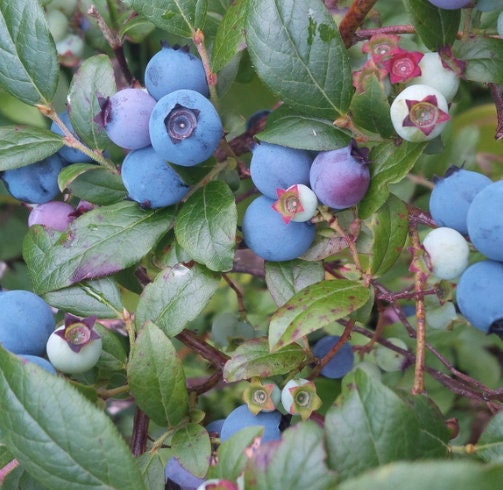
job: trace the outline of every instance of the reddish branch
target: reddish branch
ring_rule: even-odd
[[[353,39],[357,29],[363,22],[368,14],[375,4],[377,0],[354,0],[352,4],[340,23],[339,30],[342,39],[346,47],[349,48],[353,43]]]

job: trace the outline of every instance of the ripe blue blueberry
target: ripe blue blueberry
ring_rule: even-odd
[[[350,343],[346,342],[342,346],[326,365],[321,369],[320,374],[327,378],[336,379],[341,378],[351,370],[354,364],[354,354]],[[312,350],[314,356],[321,359],[330,351],[335,344],[339,341],[340,337],[335,335],[333,336],[325,336],[317,341]]]
[[[4,171],[1,176],[9,193],[18,200],[30,203],[41,204],[49,201],[55,198],[60,192],[57,180],[60,171],[66,163],[57,153],[43,160],[26,166]]]
[[[27,363],[32,363],[37,365],[48,372],[52,374],[57,374],[56,370],[52,364],[46,359],[42,357],[33,355],[23,354],[25,355],[19,355],[20,358]]]
[[[437,7],[444,9],[453,10],[462,8],[467,6],[471,1],[472,0],[429,0],[430,3]]]
[[[169,206],[177,203],[184,197],[189,188],[175,170],[163,159],[159,156],[151,146],[129,152],[123,161],[121,169],[122,180],[130,198],[146,208],[157,208]]]
[[[485,187],[492,183],[490,178],[480,173],[460,168],[452,165],[447,171],[444,176],[435,180],[435,185],[430,195],[429,204],[431,216],[438,225],[452,228],[464,235],[468,233],[466,221],[468,209],[474,197]]]
[[[245,403],[232,411],[226,418],[222,426],[220,438],[223,442],[244,427],[255,426],[260,426],[264,427],[262,442],[280,439],[281,434],[279,426],[280,426],[282,416],[279,411],[265,412],[261,412],[255,415],[251,412]]]
[[[145,90],[138,88],[125,88],[115,93],[113,96],[105,98],[99,98],[100,106],[102,110],[95,118],[95,122],[104,128],[110,140],[122,148],[132,150],[142,148],[150,145],[149,126],[149,119],[152,111],[157,101]]]
[[[210,158],[218,146],[223,134],[223,127],[219,116],[214,106],[208,99],[198,92],[191,90],[182,89],[170,93],[159,100],[152,111],[149,124],[151,142],[156,152],[164,159],[175,164],[188,167],[196,165]]]
[[[490,260],[484,260],[470,265],[463,273],[459,279],[456,291],[456,298],[458,307],[462,314],[473,326],[482,331],[488,333],[495,333],[501,337],[503,334],[503,263]]]
[[[172,456],[167,462],[165,466],[165,480],[174,483],[180,487],[185,489],[186,488],[194,489],[204,482],[204,479],[198,477],[194,475],[184,467],[183,467],[178,458]]]
[[[297,222],[291,221],[287,224],[283,220],[281,214],[273,209],[274,201],[264,196],[259,196],[248,206],[243,217],[242,230],[245,244],[259,256],[268,261],[285,261],[292,260],[304,254],[313,242],[315,235],[315,226],[307,222]]]
[[[503,179],[485,187],[474,197],[469,207],[467,215],[467,227],[469,238],[476,249],[490,259],[497,260],[503,260],[503,216],[500,211],[503,205]]]
[[[68,163],[85,163],[92,162],[91,158],[79,150],[70,147],[65,145],[58,152],[61,157]],[[68,128],[75,138],[79,139],[72,126],[69,115],[67,111],[60,112],[58,115],[64,125]],[[53,121],[51,125],[50,130],[54,133],[59,135],[64,136],[64,133],[60,127]]]
[[[32,292],[23,290],[10,290],[0,294],[0,344],[6,349],[16,354],[30,354],[39,356],[44,354],[46,342],[55,328],[55,320],[51,308],[44,300]]]
[[[364,148],[358,148],[352,143],[346,147],[319,153],[314,160],[310,172],[310,183],[312,189],[320,201],[327,206],[334,209],[344,209],[356,205],[364,196],[368,188],[370,180],[370,174],[368,166],[368,150]]]
[[[290,187],[296,184],[309,185],[309,173],[313,159],[312,155],[307,151],[263,142],[254,146],[252,153],[252,157],[250,163],[250,175],[254,184],[259,191],[266,196],[272,199],[277,199],[277,189],[285,190]]]
[[[195,90],[205,96],[209,95],[208,85],[203,65],[200,59],[189,52],[188,46],[182,47],[175,47],[163,46],[149,61],[145,69],[145,85],[149,93],[157,100],[164,96],[176,90],[183,89]]]

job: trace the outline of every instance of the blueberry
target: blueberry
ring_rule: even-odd
[[[157,100],[166,95],[176,90],[185,89],[195,90],[205,96],[209,96],[209,92],[206,75],[201,60],[189,52],[188,47],[175,47],[163,46],[149,61],[145,69],[145,85],[149,93]]]
[[[43,160],[26,166],[4,171],[1,175],[9,193],[18,200],[26,202],[39,204],[47,202],[55,198],[60,192],[57,180],[60,171],[66,163],[57,153]]]
[[[280,439],[281,434],[279,426],[280,426],[282,416],[279,411],[267,412],[261,412],[255,415],[251,412],[245,403],[232,411],[226,418],[222,426],[220,438],[223,442],[244,427],[255,426],[260,426],[264,427],[262,442]]]
[[[46,359],[42,357],[33,355],[23,354],[25,355],[19,355],[19,357],[23,360],[27,362],[33,363],[37,365],[48,372],[52,374],[57,374],[56,370],[52,364]]]
[[[314,225],[304,222],[296,222],[292,221],[287,224],[283,220],[281,214],[273,209],[274,201],[264,196],[259,196],[248,206],[243,217],[242,230],[245,243],[254,252],[265,260],[272,261],[286,261],[294,259],[304,254],[313,242],[316,230]]]
[[[212,421],[205,426],[205,429],[211,434],[218,434],[219,437],[220,435],[223,424],[225,421],[225,419],[217,419]]]
[[[43,355],[45,351],[45,346],[48,339],[55,327],[55,320],[51,308],[44,300],[32,292],[23,290],[10,290],[0,294],[0,343],[6,349],[16,354],[22,354]]]
[[[503,205],[503,179],[485,187],[474,197],[469,207],[467,215],[467,227],[469,238],[476,249],[490,259],[497,260],[503,260],[503,216],[500,211]]]
[[[68,163],[86,163],[94,161],[88,156],[79,150],[72,148],[68,146],[63,146],[58,152],[61,157]],[[72,126],[69,115],[67,111],[64,111],[58,114],[59,117],[64,124],[77,139],[79,139]],[[60,127],[53,121],[51,125],[50,130],[54,133],[59,135],[64,136],[64,133]]]
[[[370,180],[370,174],[368,166],[368,150],[364,148],[360,149],[352,143],[346,147],[319,153],[314,160],[310,172],[310,183],[312,189],[320,201],[327,206],[334,209],[344,209],[356,205],[364,196],[368,188]]]
[[[121,174],[124,185],[128,192],[129,197],[144,207],[149,208],[158,208],[172,205],[180,201],[185,195],[189,188],[173,168],[163,159],[157,154],[151,146],[133,151],[128,153],[123,162],[121,169]]]
[[[176,484],[185,489],[197,489],[199,485],[203,483],[205,479],[199,478],[194,475],[181,465],[178,458],[172,456],[167,462],[165,466],[165,479],[170,481]]]
[[[490,260],[484,260],[471,265],[464,271],[459,280],[456,291],[456,298],[458,307],[462,314],[474,327],[485,332],[494,332],[501,336],[503,332],[503,264],[499,262]]]
[[[154,98],[148,94],[146,90],[138,88],[127,88],[117,91],[113,96],[105,98],[99,98],[100,106],[102,110],[95,118],[95,122],[104,128],[110,140],[120,147],[126,149],[133,150],[142,148],[150,145],[149,126],[149,119],[156,102]]]
[[[173,92],[161,98],[154,107],[149,121],[151,144],[161,157],[174,164],[190,167],[201,163],[209,158],[217,148],[223,135],[223,127],[219,116],[213,104],[198,91],[181,89]]]
[[[33,207],[28,216],[28,226],[32,226],[38,224],[54,230],[63,231],[67,228],[69,224],[76,217],[74,207],[67,203],[60,201],[49,201],[49,202],[37,205],[38,206]]]
[[[350,343],[346,342],[342,346],[326,365],[321,369],[320,374],[327,378],[336,379],[342,378],[346,374],[352,369],[354,362],[354,354]],[[316,342],[312,350],[315,357],[320,358],[324,357],[339,340],[340,336],[324,336]]]
[[[472,0],[428,0],[430,3],[437,7],[444,9],[453,10],[462,8],[467,6],[471,1]]]
[[[277,199],[277,189],[281,189],[285,190],[295,184],[309,185],[309,173],[313,159],[311,155],[308,151],[262,142],[254,147],[252,151],[252,157],[250,163],[250,172],[251,178],[257,189],[263,194],[272,199]]]
[[[435,222],[440,226],[445,226],[456,230],[463,235],[467,235],[468,231],[466,222],[468,209],[474,197],[485,187],[492,183],[490,178],[478,172],[463,169],[455,166],[451,166],[443,177],[436,179],[434,187],[430,195],[429,202],[429,207],[431,215]]]

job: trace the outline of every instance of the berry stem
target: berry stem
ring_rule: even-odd
[[[210,95],[210,99],[218,110],[218,96],[216,88],[217,80],[217,74],[211,69],[211,65],[208,53],[205,44],[205,38],[204,34],[201,29],[197,29],[193,34],[193,41],[196,47],[200,57],[203,64],[204,70],[206,74]]]
[[[339,27],[339,31],[346,48],[349,48],[353,43],[353,38],[358,27],[362,24],[366,17],[377,1],[378,0],[354,0],[349,9],[341,21]]]

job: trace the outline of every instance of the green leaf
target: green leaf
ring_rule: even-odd
[[[398,460],[421,458],[442,454],[447,456],[447,443],[448,435],[446,429],[442,434],[439,424],[443,423],[442,413],[428,402],[411,402],[408,398],[403,399],[389,388],[363,370],[358,368],[350,377],[343,378],[343,392],[326,414],[325,421],[329,467],[337,471],[341,479],[353,477],[370,468]]]
[[[237,221],[237,213],[234,196],[227,184],[221,181],[212,181],[202,188],[197,190],[184,204],[178,214],[175,226],[175,233],[177,241],[182,247],[194,260],[205,265],[211,270],[218,271],[227,271],[231,269],[233,264]]]
[[[448,489],[465,490],[494,490],[503,478],[503,466],[498,465],[488,466],[465,460],[456,461],[437,461],[408,463],[404,462],[389,464],[377,469],[369,471],[358,477],[341,483],[336,490],[386,490],[403,488],[409,490],[444,490]]]
[[[252,445],[254,439],[261,436],[264,430],[263,426],[252,426],[242,428],[238,433],[234,434],[220,444],[218,448],[217,466],[210,466],[209,472],[206,478],[209,479],[216,478],[232,480],[236,480],[242,473],[248,460],[245,452],[248,447]]]
[[[260,447],[248,465],[245,472],[245,487],[257,490],[282,489],[295,490],[331,490],[336,488],[337,475],[326,467],[326,452],[323,439],[323,429],[312,421],[305,421],[289,428],[283,433],[281,443],[276,445],[264,445]]]
[[[219,24],[212,51],[211,64],[213,71],[218,72],[238,53],[245,49],[245,27],[246,13],[248,0],[236,0],[231,3],[227,9],[223,18]]]
[[[258,338],[242,343],[233,353],[231,359],[226,362],[223,372],[223,377],[226,382],[233,382],[254,377],[267,378],[272,376],[285,374],[298,368],[305,359],[306,355],[299,344],[291,344],[272,353],[270,352],[266,338]]]
[[[412,17],[413,24],[422,42],[432,51],[436,51],[440,48],[453,43],[458,32],[461,18],[461,9],[453,9],[449,10],[437,8],[427,0],[405,0],[405,6],[408,12]]]
[[[155,451],[149,451],[144,453],[136,458],[137,463],[142,472],[145,483],[149,489],[160,489],[164,488],[166,481],[164,473],[164,469],[169,458],[170,449],[162,448]]]
[[[191,423],[182,427],[175,432],[171,441],[171,447],[182,466],[194,475],[200,478],[204,477],[208,470],[211,453],[211,445],[208,432],[199,424]]]
[[[0,129],[0,172],[3,171],[20,167],[34,163],[44,159],[56,153],[63,145],[63,141],[61,137],[46,129],[24,126],[2,126]]]
[[[248,50],[257,73],[263,82],[289,106],[300,113],[312,116],[333,119],[348,109],[353,91],[351,70],[347,53],[341,39],[336,25],[321,0],[307,0],[300,2],[285,2],[281,0],[250,0],[246,28]]]
[[[115,488],[136,490],[145,489],[142,477],[128,448],[109,417],[89,402],[63,379],[48,373],[32,363],[25,364],[0,347],[0,410],[2,414],[0,421],[2,440],[24,469],[43,485],[49,488],[64,488],[69,490]]]
[[[389,270],[400,256],[408,236],[408,211],[406,205],[398,198],[391,193],[386,202],[377,212],[373,213],[366,224],[370,230],[372,235],[372,246],[371,244],[369,271],[372,275],[378,276],[383,274]]]
[[[38,294],[43,294],[70,286],[85,280],[104,277],[135,264],[150,251],[159,239],[171,227],[174,217],[172,208],[144,211],[132,202],[121,202],[113,205],[94,209],[82,215],[71,223],[67,232],[63,233],[56,232],[37,225],[30,228],[23,243],[23,255],[31,274],[34,290]]]
[[[484,461],[494,463],[503,463],[503,412],[500,411],[493,416],[483,431],[475,447],[476,455]]]
[[[389,195],[389,184],[397,183],[404,179],[414,165],[417,160],[422,154],[427,143],[411,143],[404,141],[398,146],[392,143],[386,143],[375,146],[370,153],[371,164],[369,166],[371,177],[369,188],[364,198],[358,205],[358,214],[363,219],[368,218],[385,203]]]
[[[156,424],[162,427],[173,427],[179,424],[188,414],[188,396],[185,381],[185,377],[182,364],[170,339],[153,323],[146,323],[139,333],[127,368],[129,386],[137,404]]]
[[[291,297],[305,287],[324,280],[324,270],[321,262],[310,262],[302,260],[294,260],[286,262],[265,262],[265,277],[268,289],[272,296],[277,306],[281,306],[287,302]]]
[[[465,70],[462,76],[468,80],[481,83],[494,83],[499,84],[503,83],[503,39],[493,38],[484,38],[478,35],[476,38],[464,40],[454,45],[454,53],[456,57],[466,62]]]
[[[326,280],[308,286],[299,292],[273,314],[271,320],[269,328],[269,343],[271,352],[294,342],[302,337],[322,328],[348,315],[366,303],[369,297],[369,292],[368,288],[357,282],[344,279]]]
[[[104,97],[112,96],[117,90],[112,63],[107,55],[96,55],[85,60],[74,75],[69,89],[68,98],[71,102],[69,109],[70,118],[73,128],[83,142],[93,149],[102,149],[110,146],[110,141],[105,132],[92,120],[101,110],[97,96]]]
[[[56,91],[59,73],[59,68],[55,45],[48,28],[43,11],[38,2],[31,0],[9,0],[0,2],[0,58],[2,62],[0,66],[0,86],[21,101],[31,105],[40,104],[49,104]]]
[[[99,323],[96,323],[94,328],[100,336],[102,340],[103,349],[97,365],[100,373],[100,379],[109,379],[118,371],[125,371],[128,360],[128,344],[125,336],[115,331],[111,328],[106,327]]]
[[[109,278],[103,278],[90,281],[84,281],[73,286],[60,290],[49,292],[44,295],[44,299],[52,306],[64,311],[81,317],[92,316],[96,316],[103,319],[110,318],[120,318],[123,310],[120,292],[116,282]]]
[[[366,79],[364,85],[364,91],[361,93],[355,93],[352,100],[350,110],[352,115],[352,119],[355,124],[363,129],[380,135],[385,138],[391,137],[395,134],[390,115],[390,105],[383,86],[374,75]]]
[[[151,321],[161,328],[167,336],[172,337],[181,332],[188,322],[196,318],[205,307],[209,300],[218,288],[218,276],[197,264],[189,268],[177,263],[174,267],[169,267],[158,274],[154,281],[145,287],[138,304],[136,312],[135,322],[138,329],[147,322]]]
[[[151,22],[157,27],[170,33],[187,38],[191,38],[196,29],[203,29],[206,18],[207,6],[207,0],[154,0],[150,1],[140,0],[124,0],[123,3],[135,10],[139,14]]]
[[[294,115],[288,115],[278,118],[266,126],[265,130],[257,134],[257,138],[262,141],[279,145],[315,151],[326,151],[346,146],[350,140],[350,136],[337,129],[330,120],[306,116]]]

